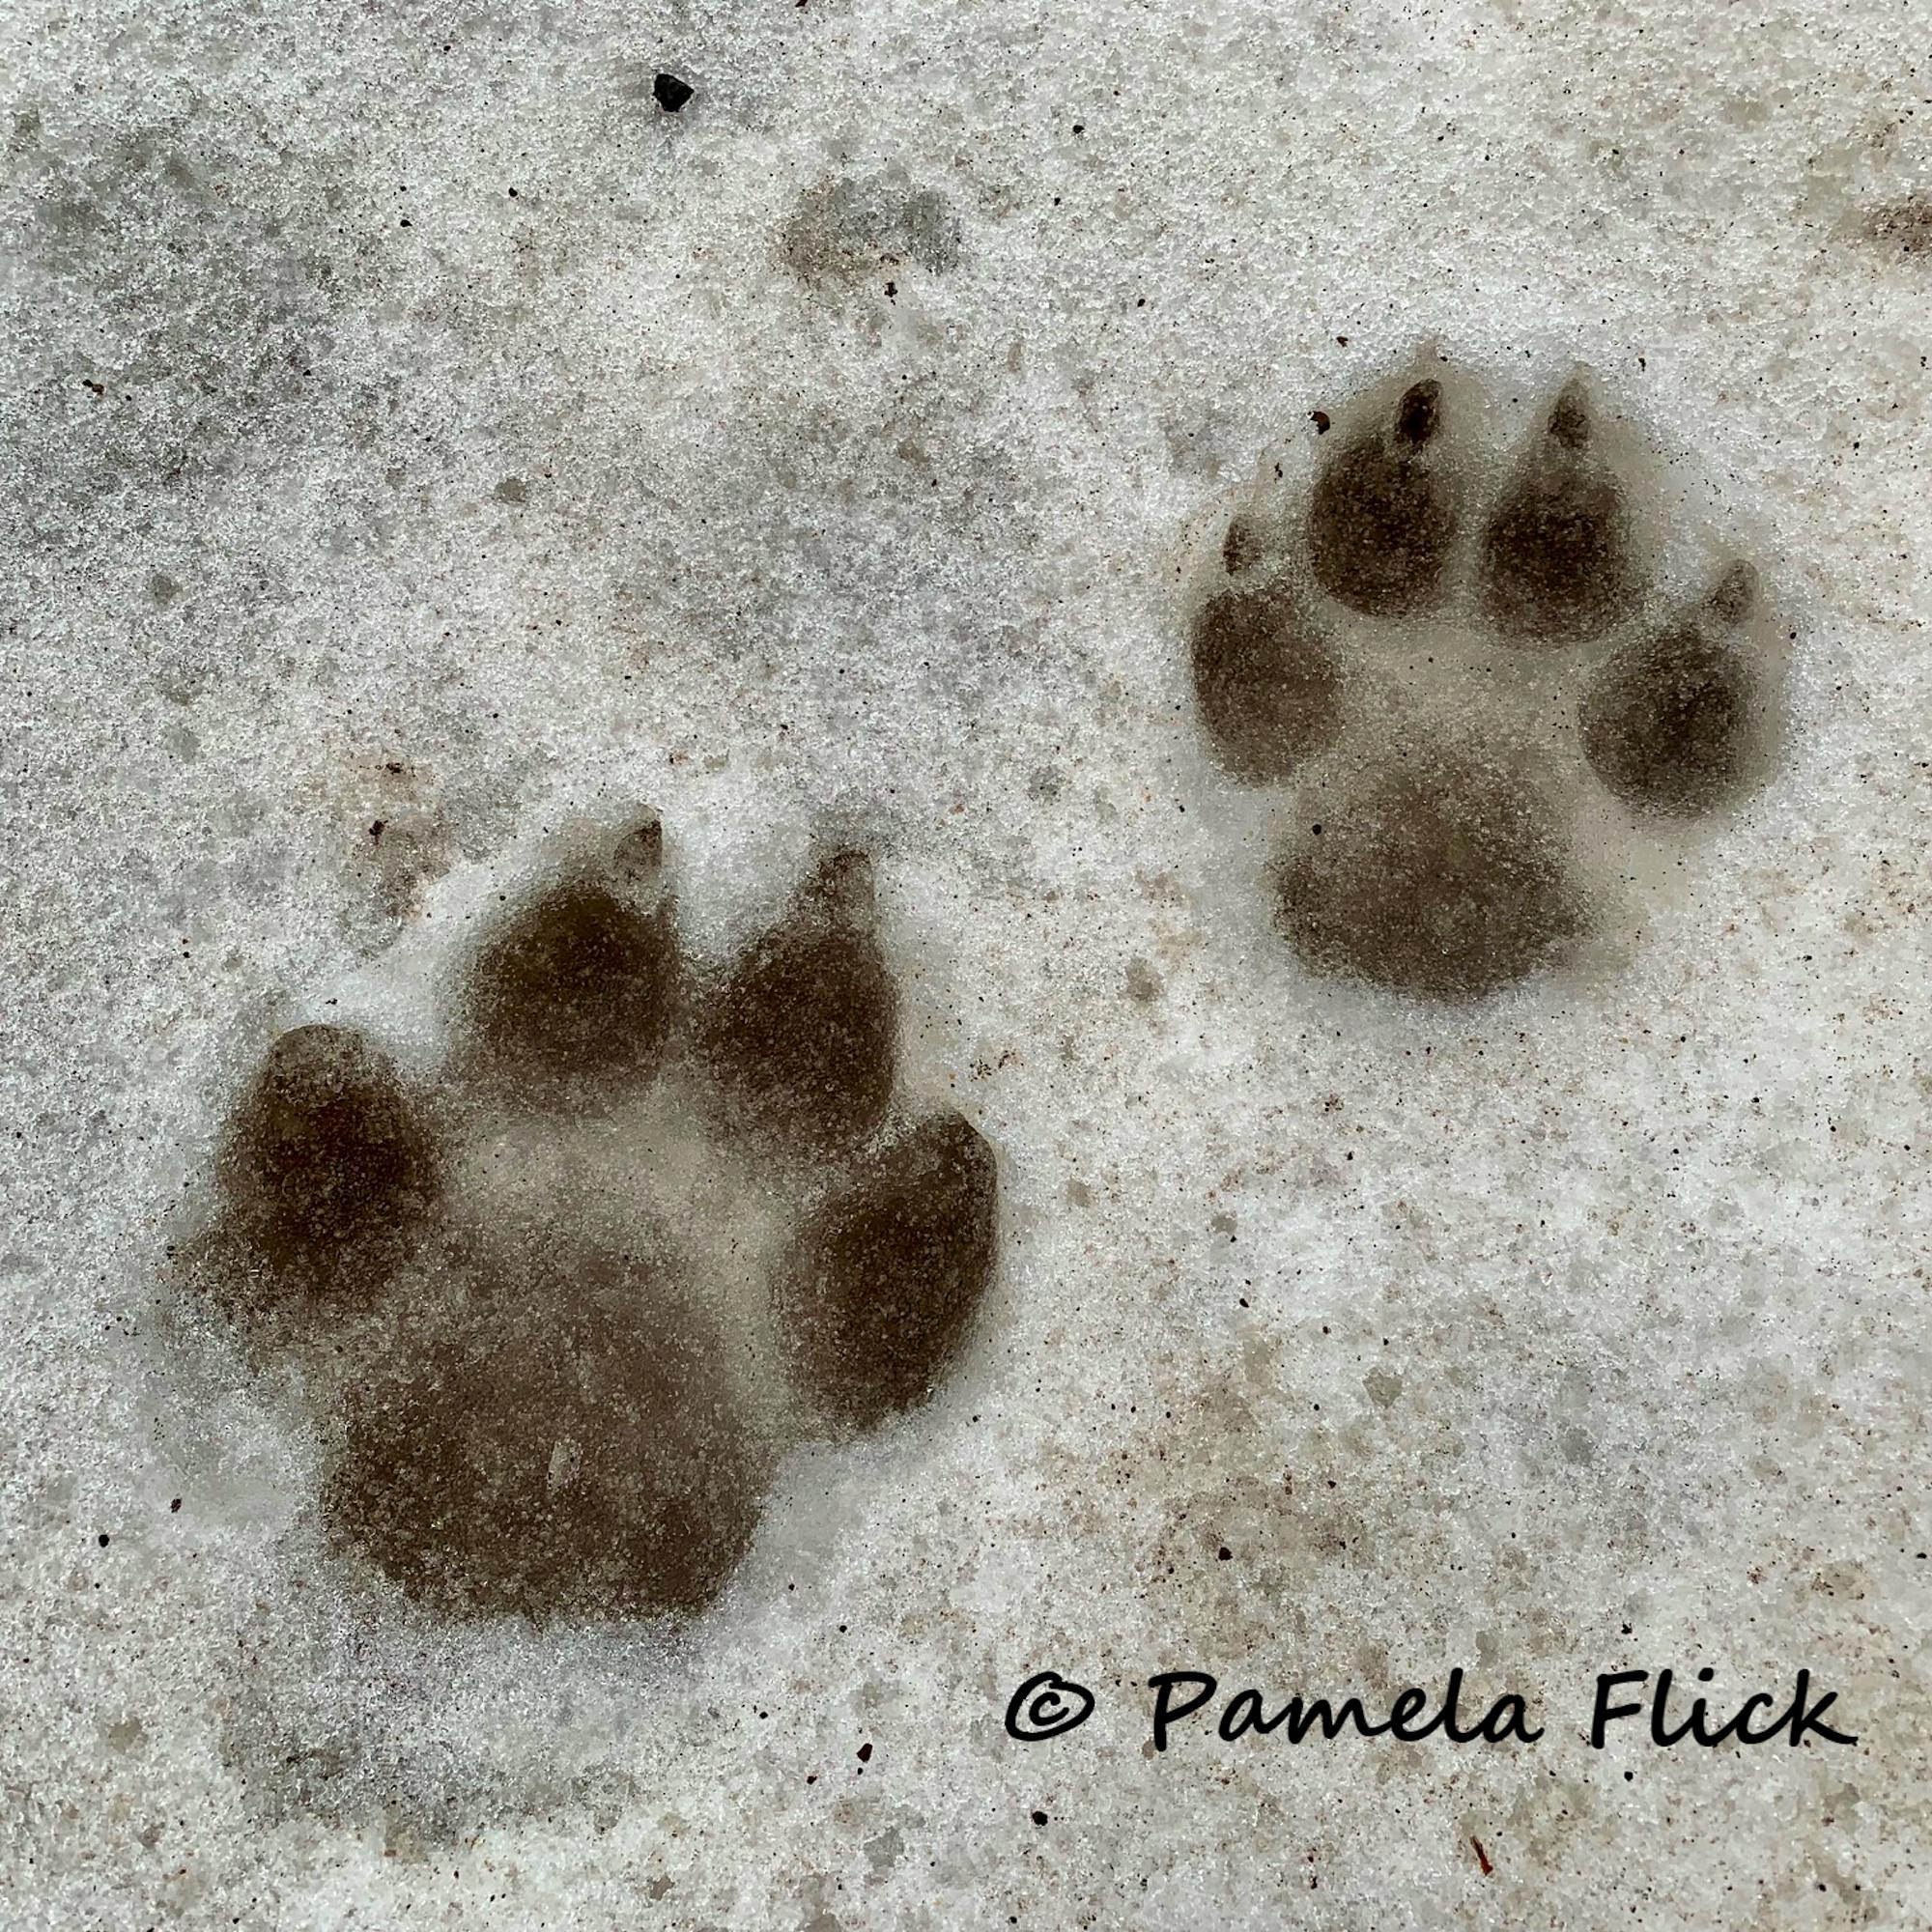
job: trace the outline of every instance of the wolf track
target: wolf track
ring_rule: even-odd
[[[1309,968],[1436,1001],[1469,1001],[1576,957],[1600,916],[1574,837],[1578,819],[1611,811],[1626,841],[1716,814],[1764,781],[1776,760],[1782,643],[1749,563],[1720,558],[1690,593],[1660,592],[1641,452],[1621,429],[1605,430],[1585,382],[1573,378],[1540,411],[1520,448],[1500,464],[1460,419],[1485,413],[1475,385],[1450,373],[1373,394],[1345,412],[1303,501],[1266,488],[1233,516],[1190,619],[1191,670],[1198,713],[1217,764],[1241,784],[1275,789],[1292,820],[1269,867],[1275,925]]]

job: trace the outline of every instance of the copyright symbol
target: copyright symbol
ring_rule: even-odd
[[[1005,1727],[1009,1737],[1025,1742],[1044,1740],[1065,1734],[1082,1724],[1095,1708],[1094,1694],[1081,1685],[1048,1670],[1028,1678],[1015,1690],[1006,1711]]]

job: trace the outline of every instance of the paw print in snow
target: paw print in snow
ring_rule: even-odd
[[[302,1025],[275,1039],[231,1114],[216,1155],[213,1213],[182,1256],[183,1281],[231,1316],[257,1358],[297,1357],[324,1445],[321,1517],[327,1541],[441,1616],[614,1617],[691,1614],[714,1601],[752,1541],[776,1458],[796,1441],[869,1430],[926,1400],[961,1353],[994,1267],[998,1189],[992,1151],[956,1113],[909,1114],[898,1094],[898,995],[873,929],[872,864],[853,849],[827,855],[777,921],[731,961],[711,967],[689,956],[654,815],[567,867],[492,924],[460,966],[443,1066],[421,1083],[366,1032],[343,1024]]]
[[[1571,380],[1542,411],[1513,461],[1497,465],[1480,434],[1457,426],[1485,412],[1473,384],[1431,377],[1364,400],[1338,431],[1302,501],[1279,486],[1261,492],[1232,519],[1191,622],[1191,664],[1198,712],[1218,764],[1243,784],[1281,788],[1293,820],[1271,867],[1275,924],[1309,967],[1432,999],[1470,1000],[1574,958],[1599,920],[1602,897],[1578,861],[1578,823],[1621,814],[1608,838],[1641,838],[1719,810],[1763,782],[1776,761],[1783,645],[1748,563],[1722,559],[1690,599],[1661,598],[1654,588],[1660,499],[1639,484],[1645,456],[1621,426],[1605,426],[1582,379]]]

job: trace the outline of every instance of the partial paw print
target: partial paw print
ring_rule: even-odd
[[[991,1149],[957,1113],[918,1111],[899,1090],[898,994],[874,929],[872,863],[857,849],[827,852],[776,921],[730,960],[708,965],[687,947],[655,815],[580,855],[496,918],[457,966],[441,1065],[420,1078],[372,1035],[349,1024],[304,1024],[276,1037],[232,1111],[216,1157],[213,1217],[181,1253],[182,1283],[232,1318],[256,1362],[294,1365],[323,1442],[322,1525],[332,1550],[371,1565],[436,1615],[600,1619],[692,1614],[714,1601],[751,1544],[777,1459],[797,1441],[865,1433],[928,1399],[964,1350],[994,1268],[998,1188]]]
[[[1310,968],[1431,1000],[1469,1001],[1544,971],[1578,965],[1612,921],[1626,883],[1682,829],[1728,809],[1765,781],[1776,763],[1785,646],[1749,562],[1707,552],[1688,593],[1661,585],[1666,487],[1641,439],[1602,409],[1581,376],[1537,405],[1505,457],[1493,404],[1471,380],[1436,372],[1364,395],[1334,424],[1316,412],[1323,445],[1306,491],[1276,481],[1234,515],[1190,623],[1197,707],[1217,763],[1243,785],[1274,788],[1288,821],[1269,870],[1275,926]]]

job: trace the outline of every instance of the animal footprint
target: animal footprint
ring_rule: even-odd
[[[654,815],[571,864],[498,918],[459,965],[442,1066],[424,1081],[355,1026],[308,1024],[276,1038],[231,1113],[215,1162],[213,1215],[183,1254],[184,1282],[231,1316],[255,1358],[295,1361],[323,1438],[322,1523],[332,1548],[374,1565],[412,1599],[445,1616],[515,1612],[534,1620],[693,1613],[714,1600],[750,1545],[777,1457],[797,1440],[869,1430],[928,1398],[963,1349],[994,1266],[998,1185],[991,1150],[956,1113],[912,1117],[897,1094],[897,993],[874,932],[871,862],[853,849],[827,855],[775,922],[731,962],[711,967],[688,952]]]
[[[1481,427],[1491,409],[1472,382],[1435,376],[1360,399],[1323,452],[1306,495],[1270,485],[1234,515],[1190,624],[1197,708],[1216,761],[1242,784],[1279,788],[1291,819],[1270,869],[1276,926],[1310,967],[1437,1000],[1469,1000],[1577,957],[1614,897],[1605,855],[1720,810],[1764,781],[1775,763],[1783,646],[1747,563],[1719,559],[1691,597],[1657,590],[1661,497],[1634,438],[1601,413],[1581,378],[1545,404],[1512,457],[1497,463]]]

